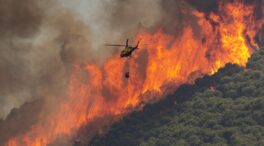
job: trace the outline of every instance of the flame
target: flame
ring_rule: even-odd
[[[47,114],[43,113],[40,117],[39,123],[35,125],[26,133],[10,139],[5,146],[46,146],[54,141],[61,136],[71,137],[79,128],[90,123],[97,118],[102,118],[106,116],[119,116],[125,114],[147,102],[160,98],[170,91],[165,91],[170,87],[176,88],[183,83],[192,83],[197,78],[207,74],[211,75],[218,71],[219,68],[223,67],[228,63],[232,63],[244,67],[254,50],[258,47],[254,40],[257,29],[260,25],[254,20],[253,13],[253,6],[246,6],[240,1],[226,4],[220,4],[219,15],[212,13],[207,17],[205,14],[195,11],[191,12],[197,17],[200,36],[195,35],[193,27],[186,25],[181,35],[176,36],[166,33],[161,29],[153,33],[143,32],[137,35],[135,39],[142,39],[144,44],[148,44],[148,46],[140,46],[141,49],[134,54],[133,59],[128,60],[119,58],[117,54],[107,60],[103,67],[99,67],[93,64],[88,64],[84,66],[79,65],[75,65],[70,80],[68,94],[68,98],[57,106],[56,112]],[[124,74],[125,70],[129,70],[131,75],[130,79],[125,79]],[[144,63],[140,62],[140,53],[145,57]]]

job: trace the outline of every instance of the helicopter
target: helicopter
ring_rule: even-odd
[[[139,43],[140,45],[140,39],[138,42],[136,46],[134,46],[134,47],[128,44],[129,40],[127,38],[126,43],[126,45],[104,45],[107,46],[124,46],[125,47],[124,50],[121,51],[120,56],[121,58],[130,57],[131,57],[132,53],[137,49],[138,49]]]
[[[116,46],[118,47],[123,46],[125,47],[124,50],[123,49],[120,53],[120,57],[123,58],[131,57],[132,53],[137,49],[139,49],[138,47],[140,43],[141,40],[138,41],[137,45],[133,47],[134,46],[129,45],[129,38],[128,40],[127,38],[126,43],[125,45],[107,45],[107,44],[104,46]],[[130,78],[130,74],[128,70],[125,74],[126,79],[127,78]]]

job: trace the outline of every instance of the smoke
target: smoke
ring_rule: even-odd
[[[14,107],[18,107],[26,101],[31,99],[33,93],[32,91],[35,83],[32,71],[32,58],[33,44],[32,39],[36,36],[42,22],[44,15],[43,9],[39,5],[39,1],[28,0],[24,1],[10,0],[8,1],[4,0],[0,0],[0,11],[1,15],[0,20],[0,52],[1,50],[0,57],[0,118],[5,118],[10,111]]]

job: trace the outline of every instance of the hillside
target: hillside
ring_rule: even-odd
[[[236,146],[252,146],[250,145],[260,146],[264,146],[264,55],[264,51],[260,50],[251,57],[245,70],[233,65],[228,65],[217,73],[211,77],[207,76],[196,81],[195,85],[183,85],[173,94],[169,96],[162,102],[146,106],[143,111],[136,112],[126,117],[121,121],[113,125],[105,136],[96,136],[90,144],[94,146],[186,146],[223,146],[227,145]]]

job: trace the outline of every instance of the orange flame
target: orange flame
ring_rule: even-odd
[[[62,103],[58,107],[57,111],[48,115],[43,114],[39,123],[32,127],[30,131],[22,135],[10,139],[5,146],[45,146],[53,142],[60,136],[71,136],[82,126],[88,124],[97,118],[108,116],[114,116],[123,115],[127,113],[146,102],[152,101],[165,95],[169,86],[175,88],[184,83],[191,83],[197,78],[205,74],[214,74],[219,68],[223,67],[228,63],[237,64],[241,66],[245,66],[250,56],[257,47],[253,39],[256,34],[258,24],[253,17],[253,7],[243,5],[242,2],[233,2],[235,3],[221,4],[219,10],[221,15],[211,13],[208,18],[202,13],[195,11],[192,13],[197,17],[200,31],[200,35],[196,36],[192,27],[188,26],[185,27],[181,36],[175,37],[160,30],[153,34],[144,32],[139,34],[136,38],[141,38],[148,46],[142,46],[129,62],[120,58],[116,55],[109,59],[102,68],[89,64],[84,67],[75,64],[69,85],[68,98]],[[124,79],[124,71],[128,68],[132,77],[128,80]],[[145,61],[139,61],[140,54],[144,54]]]

